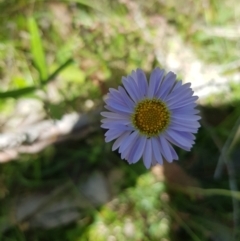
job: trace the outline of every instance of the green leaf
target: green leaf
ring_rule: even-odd
[[[11,98],[9,97],[16,98],[26,94],[30,93],[38,88],[34,86],[32,86],[30,87],[23,88],[16,90],[15,90],[4,92],[0,92],[0,98]]]
[[[45,54],[44,52],[40,34],[39,31],[39,29],[36,22],[34,18],[32,18],[32,17],[28,19],[28,23],[29,31],[31,35],[31,50],[34,63],[39,72],[40,78],[40,83],[39,83],[40,85],[43,79],[47,79],[48,74],[46,61]]]

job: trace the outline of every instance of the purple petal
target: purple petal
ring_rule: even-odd
[[[168,108],[172,111],[179,108],[183,108],[184,107],[187,111],[187,109],[191,109],[190,110],[196,107],[197,104],[192,102],[188,103],[186,103],[178,106],[176,105],[170,106],[172,107],[168,106]]]
[[[151,165],[152,161],[152,157],[153,153],[151,139],[147,139],[146,141],[145,148],[143,154],[143,161],[146,168],[149,169]]]
[[[187,139],[194,140],[197,138],[191,133],[187,132],[174,131],[178,133],[179,133],[179,134]]]
[[[124,112],[125,113],[130,113],[131,115],[132,111],[129,107],[128,107],[120,104],[114,101],[110,101],[107,103],[108,105],[109,106],[115,110],[115,112],[120,111]]]
[[[174,118],[171,118],[171,125],[174,125],[174,123],[177,127],[177,125],[180,126],[192,128],[199,128],[200,126],[199,122],[195,121],[188,120],[180,121]]]
[[[129,119],[112,119],[104,118],[106,119],[102,119],[101,122],[104,123],[112,124],[116,125],[114,124],[126,125],[131,124],[131,120]]]
[[[123,82],[124,87],[129,95],[133,100],[136,104],[138,102],[139,98],[138,94],[136,90],[136,84],[134,80],[131,76],[126,77],[128,78],[123,77],[122,80],[122,84]]]
[[[124,158],[131,164],[136,163],[141,158],[143,151],[145,147],[146,138],[139,135],[136,140],[137,141],[134,141],[130,151],[128,153]]]
[[[105,117],[115,119],[120,119],[118,118],[125,119],[129,119],[130,117],[130,115],[129,114],[125,114],[125,115],[117,113],[109,112],[101,112],[100,114]]]
[[[180,143],[183,146],[191,148],[192,146],[193,141],[190,139],[185,138],[183,134],[178,133],[177,131],[171,130],[167,130],[166,132],[168,135],[169,136],[173,139],[171,140],[175,140],[176,143]]]
[[[178,80],[180,81],[176,81],[176,82],[171,92],[171,93],[178,92],[179,89],[182,85],[182,80]]]
[[[104,108],[114,113],[120,113],[124,115],[130,114],[125,112],[124,111],[118,110],[117,110],[114,108],[110,106],[106,105],[105,104]]]
[[[170,143],[169,146],[172,156],[173,160],[178,160],[179,159],[177,154],[175,150],[174,149]]]
[[[198,98],[198,96],[192,96],[192,97],[181,100],[177,101],[179,102],[172,103],[168,103],[169,108],[172,109],[180,108],[184,106],[186,106],[195,102]]]
[[[152,147],[154,155],[155,158],[158,163],[162,165],[163,163],[162,155],[160,151],[160,145],[161,145],[158,138],[151,138],[152,143]]]
[[[116,129],[110,129],[112,130],[108,130],[105,134],[106,138],[105,139],[106,142],[109,142],[113,140],[114,139],[118,138],[123,132],[122,130]]]
[[[119,91],[115,89],[111,88],[109,90],[110,93],[107,95],[108,99],[113,100],[117,100],[121,103],[125,104],[125,103],[124,99]]]
[[[124,88],[120,86],[119,88],[118,86],[118,89],[121,94],[123,99],[128,106],[132,109],[133,109],[135,105],[131,98],[129,96],[126,92]]]
[[[184,120],[196,121],[200,119],[201,119],[201,117],[197,115],[191,115],[177,114],[175,113],[171,116],[174,118],[179,120],[183,120],[186,121]]]
[[[148,86],[146,76],[144,72],[140,69],[137,69],[136,74],[137,78],[137,82],[139,89],[140,94],[141,92],[141,98],[144,98],[147,94]]]
[[[187,89],[184,88],[180,89],[181,90],[175,92],[171,92],[165,100],[167,102],[172,103],[169,101],[173,101],[177,99],[177,100],[182,97],[186,97],[187,98],[192,96],[194,92],[190,89]]]
[[[173,124],[172,126],[171,124],[168,128],[172,130],[175,130],[183,132],[187,132],[196,133],[198,132],[198,128],[192,128],[178,125]]]
[[[117,124],[113,125],[109,125],[109,129],[115,130],[113,129],[115,129],[123,131],[133,131],[134,128],[132,126],[128,126],[120,124]]]
[[[183,150],[190,151],[191,147],[192,146],[186,146],[181,143],[177,140],[173,139],[168,133],[165,133],[164,136],[168,141],[177,146],[183,149]]]
[[[190,110],[186,109],[183,107],[184,108],[175,109],[172,113],[172,115],[177,114],[186,114],[191,115],[198,114],[200,111],[198,109],[194,109]]]
[[[139,142],[137,146],[135,145],[136,146],[132,148],[136,149],[134,150],[134,154],[132,159],[132,163],[136,163],[141,157],[145,148],[146,140],[147,140],[146,137],[144,137],[140,136],[139,138]]]
[[[162,83],[161,87],[156,95],[159,96],[157,97],[163,100],[166,98],[170,91],[173,87],[175,82],[176,82],[176,76],[173,72],[169,72],[165,77]]]
[[[139,135],[137,131],[135,131],[131,134],[130,135],[128,139],[126,139],[126,141],[120,146],[119,151],[119,153],[123,153],[122,154],[126,151],[124,150],[131,149],[133,144],[135,140],[138,136]]]
[[[125,142],[125,141],[129,136],[131,132],[132,131],[127,131],[125,132],[118,138],[117,139],[114,143],[112,147],[112,151],[117,150],[115,149],[119,148],[120,145]]]
[[[125,125],[121,123],[103,123],[101,126],[102,128],[107,129],[123,129],[123,128],[130,131],[134,131],[136,129],[131,125],[133,124],[129,124]]]
[[[153,70],[151,74],[150,79],[148,91],[147,95],[149,98],[153,98],[156,94],[158,90],[161,85],[164,75],[164,70],[159,70],[161,69],[157,68]]]
[[[167,142],[167,140],[162,136],[159,137],[160,142],[162,155],[163,155],[165,159],[169,162],[172,162],[173,159],[171,151],[169,146],[171,145]]]

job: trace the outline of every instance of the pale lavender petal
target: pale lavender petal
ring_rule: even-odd
[[[175,150],[174,149],[170,143],[169,146],[172,156],[173,160],[178,160],[179,159],[177,154]]]
[[[115,100],[117,100],[121,103],[125,104],[125,102],[120,92],[117,90],[110,88],[109,91],[110,92],[107,96],[109,97],[107,98],[114,101]]]
[[[115,102],[112,101],[108,103],[107,102],[108,106],[109,106],[113,108],[113,109],[117,111],[121,111],[125,113],[132,113],[132,111],[129,107],[122,105],[119,104]]]
[[[198,109],[194,109],[190,110],[183,108],[178,108],[180,109],[176,109],[171,113],[176,114],[187,114],[191,115],[198,114],[200,111]]]
[[[107,129],[117,129],[126,130],[133,131],[134,129],[135,128],[131,125],[125,125],[121,123],[122,124],[109,123],[105,123],[101,125],[102,128]]]
[[[199,128],[192,128],[179,125],[177,125],[173,124],[175,125],[171,125],[167,128],[171,130],[176,130],[184,132],[188,131],[192,133],[197,133],[198,129]]]
[[[143,161],[146,168],[149,169],[151,167],[152,159],[153,152],[152,147],[151,139],[147,139],[146,142],[145,148],[143,154]]]
[[[139,143],[140,139],[139,141],[139,135],[137,135],[133,140],[131,144],[128,146],[126,148],[121,154],[121,158],[124,159],[126,159],[131,165],[133,157],[133,156],[135,152],[136,148],[136,147]]]
[[[164,74],[164,70],[159,70],[161,69],[157,68],[156,69],[155,68],[151,74],[150,78],[148,91],[147,93],[147,97],[152,98],[155,96],[159,88],[160,87],[163,80]]]
[[[175,124],[176,125],[187,127],[192,128],[199,128],[200,126],[199,122],[195,121],[188,120],[182,121],[180,121],[174,118],[171,118],[171,125]]]
[[[195,136],[191,133],[187,132],[175,131],[177,133],[183,137],[187,139],[194,140],[195,140]]]
[[[114,113],[118,113],[126,115],[126,114],[130,114],[125,112],[126,111],[116,110],[116,109],[111,107],[107,105],[103,106],[108,110]]]
[[[182,101],[181,101],[174,103],[169,104],[168,102],[168,105],[171,110],[172,109],[180,108],[191,104],[195,102],[198,98],[198,96],[193,96],[189,98]]]
[[[133,144],[135,140],[138,136],[138,132],[136,131],[134,131],[129,137],[126,141],[127,142],[125,142],[121,145],[119,149],[119,153],[123,153],[128,147],[132,147]]]
[[[128,126],[120,124],[112,126],[110,125],[109,131],[110,130],[115,130],[116,129],[122,131],[133,131],[133,127],[132,126]]]
[[[141,156],[137,159],[138,158],[134,156],[137,155],[138,155],[137,149],[141,143],[140,135],[138,135],[132,143],[132,145],[127,147],[124,151],[125,152],[121,153],[121,157],[122,159],[126,159],[130,165],[131,164],[136,163],[141,157]]]
[[[161,87],[158,92],[157,94],[156,94],[159,99],[164,100],[168,95],[170,91],[173,87],[176,80],[176,76],[173,72],[169,72],[165,77],[162,83]]]
[[[142,136],[140,136],[138,140],[139,140],[139,142],[136,147],[136,144],[135,147],[132,149],[136,149],[134,150],[134,154],[132,158],[132,163],[136,163],[141,157],[143,153],[143,151],[145,148],[145,146],[147,138]]]
[[[184,145],[177,140],[173,138],[167,133],[165,133],[164,136],[168,141],[177,146],[183,149],[183,150],[190,151],[190,150],[192,146],[188,146],[190,145],[186,146]]]
[[[160,143],[158,138],[154,137],[155,138],[151,138],[152,144],[153,153],[155,158],[158,163],[162,165],[163,163],[162,155],[160,149]]]
[[[179,100],[181,97],[186,98],[188,98],[192,96],[194,92],[190,89],[186,89],[184,88],[180,90],[175,92],[171,92],[167,97],[165,100],[165,101],[170,103],[176,101],[174,100]]]
[[[129,94],[129,95],[133,100],[136,104],[138,102],[139,98],[138,94],[137,94],[135,81],[131,78],[133,77],[126,77],[128,78],[123,77],[122,80],[122,84],[123,82],[124,87]]]
[[[119,88],[118,86],[118,89],[121,94],[123,99],[128,106],[132,109],[134,108],[135,104],[126,92],[124,88],[120,86]]]
[[[147,94],[148,86],[146,76],[144,72],[140,69],[137,69],[136,72],[137,82],[139,91],[141,95],[141,98],[144,98]]]
[[[140,139],[143,137],[139,136],[138,137],[135,142],[134,140],[132,147],[131,148],[131,149],[126,156],[122,155],[130,164],[136,163],[141,158],[143,149],[144,149],[145,145],[145,140],[146,140],[145,136],[144,139]],[[143,148],[141,151],[140,147],[142,147]]]
[[[191,83],[188,83],[182,84],[182,81],[177,81],[177,82],[172,91],[174,93],[176,93],[185,89],[187,89],[191,90],[190,85],[191,87]]]
[[[179,120],[180,122],[181,120],[186,121],[184,120],[196,121],[201,119],[201,117],[197,115],[191,115],[177,114],[175,113],[171,116],[174,118]]]
[[[176,140],[176,142],[181,144],[182,145],[187,147],[191,147],[193,142],[192,140],[184,138],[184,136],[180,134],[173,130],[167,130],[166,132],[172,139]]]
[[[129,119],[110,119],[106,118],[101,120],[102,123],[119,124],[127,125],[131,123],[131,120]]]
[[[170,108],[172,109],[169,108],[172,113],[176,111],[181,111],[179,110],[186,111],[191,111],[195,109],[197,105],[195,102],[193,102],[188,105],[181,107],[174,107],[176,106],[172,107]]]
[[[109,103],[115,103],[119,105],[121,105],[125,107],[127,107],[126,103],[121,99],[114,98],[110,96],[109,96],[105,99],[105,103],[109,105]]]
[[[116,150],[122,143],[124,143],[131,133],[131,131],[125,131],[127,132],[123,132],[123,134],[118,138],[117,139],[114,143],[112,147],[112,151]]]
[[[178,82],[177,80],[174,86],[172,91],[173,93],[178,92],[179,89],[182,85],[182,80],[179,80]]]
[[[115,129],[112,129],[108,130],[105,134],[106,138],[105,139],[106,142],[109,142],[117,138],[122,134],[124,130]]]
[[[190,110],[196,107],[197,104],[192,102],[188,103],[183,104],[185,105],[179,105],[181,106],[174,105],[171,107],[168,106],[170,111],[172,111],[179,108],[183,108],[183,107],[187,109],[191,109]]]
[[[130,115],[129,114],[125,114],[125,115],[117,113],[109,112],[101,112],[100,114],[105,117],[115,119],[120,119],[118,118],[123,119],[129,119],[130,117]]]
[[[137,98],[137,101],[141,100],[143,97],[141,94],[141,91],[139,90],[138,79],[133,79],[135,78],[131,75],[130,75],[126,78],[128,78],[128,81],[132,83],[132,89],[134,92]],[[137,73],[133,74],[136,75],[136,74]]]
[[[162,154],[164,157],[168,162],[172,162],[173,159],[171,151],[169,145],[170,147],[170,145],[166,139],[162,136],[159,137],[161,150]]]

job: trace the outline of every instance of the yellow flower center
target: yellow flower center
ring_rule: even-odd
[[[150,137],[158,135],[165,130],[168,126],[170,122],[170,112],[167,107],[165,103],[157,99],[144,99],[137,104],[135,108],[134,114],[132,116],[132,122],[135,128],[139,130],[140,132],[148,137]]]

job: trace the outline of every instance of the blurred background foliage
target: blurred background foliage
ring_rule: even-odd
[[[103,107],[103,98],[109,87],[115,87],[120,84],[122,76],[139,67],[148,73],[156,66],[168,69],[179,59],[184,59],[184,50],[190,48],[203,67],[215,66],[220,76],[228,76],[227,91],[211,94],[201,99],[202,127],[197,135],[196,143],[190,154],[177,149],[181,161],[146,171],[141,162],[131,167],[119,158],[117,153],[111,153],[111,144],[105,144],[98,116],[93,131],[82,137],[50,145],[40,152],[31,154],[23,153],[13,161],[0,164],[0,240],[13,241],[105,240],[109,241],[122,240],[150,241],[184,240],[219,241],[240,240],[239,179],[239,104],[240,93],[239,76],[239,35],[240,6],[237,0],[200,0],[170,1],[154,0],[147,1],[115,0],[64,0],[60,1],[32,0],[0,0],[0,127],[2,133],[17,132],[27,117],[35,115],[31,124],[48,119],[56,121],[73,112],[86,114]],[[179,65],[176,69],[178,76],[184,79],[185,73]],[[180,51],[171,58],[176,48],[180,44]],[[191,65],[191,60],[187,59],[187,72]],[[198,71],[192,81],[198,81]],[[36,204],[39,200],[44,200],[40,207]],[[208,85],[209,80],[202,80],[204,85]],[[99,194],[99,200],[93,200],[92,195],[96,198]],[[25,119],[18,117],[23,112]],[[224,160],[228,163],[221,167]]]

